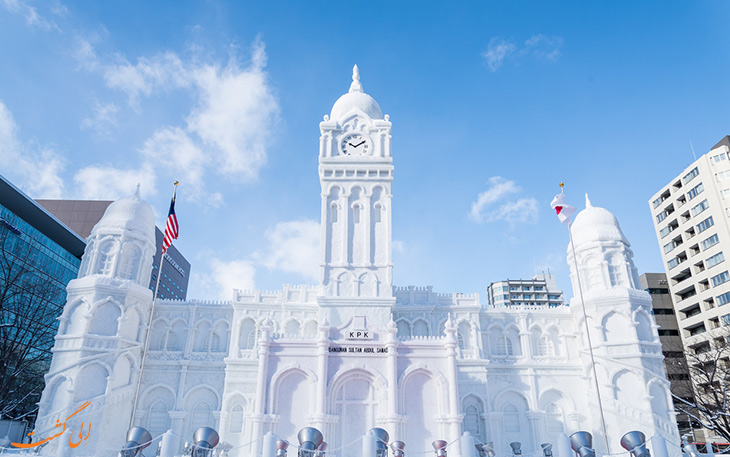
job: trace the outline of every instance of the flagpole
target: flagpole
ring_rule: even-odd
[[[151,322],[157,297],[157,293],[162,275],[162,268],[164,259],[166,255],[166,249],[164,249],[164,233],[163,236],[163,248],[157,273],[157,278],[155,287],[153,293],[153,298],[148,320],[148,327],[141,357],[139,373],[137,381],[135,396],[132,413],[130,419],[129,429],[133,427],[140,393],[142,376],[144,369],[144,363],[146,359],[151,333]],[[180,183],[176,180],[174,184],[173,201],[174,201],[176,193],[176,187]]]
[[[568,224],[569,231],[570,245],[571,245],[575,267],[575,272],[579,288],[579,292],[584,319],[584,323],[591,362],[592,369],[594,377],[602,429],[606,446],[606,450],[607,454],[610,454],[610,447],[607,432],[606,424],[600,391],[596,367],[592,344],[590,334],[590,330],[588,324],[585,303],[583,296],[582,285],[580,277],[580,272],[577,261],[577,257],[573,240],[571,223]],[[562,194],[564,183],[560,182],[561,192]]]

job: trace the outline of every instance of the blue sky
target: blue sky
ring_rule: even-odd
[[[727,134],[730,51],[726,20],[730,11],[728,2],[620,1],[568,2],[564,1],[396,2],[79,2],[0,0],[0,172],[34,198],[114,198],[130,194],[138,181],[163,224],[174,179],[181,180],[177,210],[182,232],[176,245],[192,263],[190,298],[228,298],[230,287],[276,289],[282,284],[316,283],[318,258],[320,192],[317,170],[319,123],[349,86],[353,63],[359,66],[365,91],[375,97],[392,120],[395,179],[393,195],[394,279],[397,285],[433,285],[438,292],[482,292],[491,281],[524,277],[550,267],[570,296],[566,252],[568,235],[548,206],[562,179],[569,201],[582,209],[584,193],[616,215],[633,247],[639,272],[663,271],[647,199],[692,161],[691,140],[699,156]]]

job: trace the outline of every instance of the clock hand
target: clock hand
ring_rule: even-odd
[[[356,148],[360,146],[361,145],[367,141],[364,140],[362,141],[356,145],[352,146],[355,147],[356,147]]]
[[[348,145],[356,148],[358,146],[351,144],[353,143],[349,143],[348,141]]]

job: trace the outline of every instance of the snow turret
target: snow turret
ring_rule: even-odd
[[[115,201],[106,210],[104,215],[93,229],[88,239],[79,274],[79,278],[91,275],[99,275],[129,280],[143,286],[148,285],[152,266],[151,261],[155,251],[155,233],[154,214],[150,205],[137,195]]]
[[[39,435],[47,434],[58,420],[62,421],[87,401],[92,405],[83,414],[75,415],[73,425],[78,430],[78,422],[93,423],[95,430],[88,442],[92,450],[103,443],[124,443],[124,434],[130,421],[143,344],[145,340],[153,292],[148,288],[155,248],[155,228],[152,208],[136,194],[132,197],[120,199],[110,205],[89,236],[77,279],[72,280],[67,287],[67,301],[61,316],[50,368],[45,377],[46,385],[41,400],[35,428]],[[55,441],[44,449],[44,455],[60,455],[59,444]]]
[[[602,399],[609,437],[620,436],[630,430],[641,429],[648,436],[659,432],[666,440],[675,441],[678,436],[666,375],[662,364],[661,345],[651,311],[651,298],[647,292],[640,290],[638,275],[633,262],[633,253],[616,217],[606,209],[593,206],[586,194],[586,208],[577,215],[571,229],[574,246],[569,245],[567,250],[574,296],[570,304],[579,338],[588,395],[587,400],[591,411],[598,411],[598,397]],[[603,435],[598,413],[591,417],[591,432],[596,436]],[[617,451],[611,443],[611,449],[604,449],[603,439],[594,442],[599,453],[612,453]],[[595,370],[589,355],[588,340],[585,336],[588,329],[595,359]],[[597,374],[598,393],[593,373]]]
[[[576,259],[573,259],[573,248],[568,246],[568,260],[571,270],[571,275],[574,279],[576,274],[575,268],[576,262],[580,267],[583,293],[588,295],[594,292],[618,287],[638,289],[639,285],[638,273],[633,263],[633,253],[630,248],[630,244],[623,233],[615,216],[609,211],[603,208],[593,206],[586,193],[586,208],[577,215],[571,229]],[[574,296],[579,296],[578,283],[574,281]]]
[[[363,87],[360,81],[359,69],[356,64],[353,69],[352,82],[348,93],[341,96],[335,103],[331,111],[331,119],[337,121],[342,121],[348,115],[354,111],[359,111],[365,114],[372,119],[383,119],[383,115],[379,105],[375,99],[363,91]]]

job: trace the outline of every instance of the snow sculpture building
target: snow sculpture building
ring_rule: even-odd
[[[150,273],[154,236],[151,208],[137,197],[114,203],[93,231],[78,279],[71,283],[36,429],[40,435],[87,400],[97,441],[88,441],[89,455],[116,455],[108,449],[123,445],[140,370],[141,349],[149,324],[151,335],[134,422],[157,436],[170,428],[176,434],[180,448],[200,426],[213,426],[232,447],[230,456],[261,456],[261,437],[268,432],[295,443],[297,430],[307,425],[320,428],[329,444],[328,455],[356,457],[362,453],[359,438],[372,426],[386,429],[392,439],[404,441],[412,455],[428,452],[436,438],[450,442],[449,456],[468,455],[456,438],[467,431],[479,442],[493,441],[499,455],[510,454],[509,442],[522,441],[524,454],[539,451],[541,442],[556,442],[559,433],[591,430],[598,452],[618,452],[620,435],[634,429],[678,441],[657,331],[650,313],[650,295],[640,290],[629,244],[611,212],[590,205],[576,217],[573,229],[578,268],[571,269],[575,297],[582,284],[611,449],[603,445],[596,390],[584,333],[584,319],[580,299],[573,298],[571,306],[490,308],[477,295],[435,293],[431,287],[393,287],[391,208],[393,173],[390,121],[373,98],[363,92],[356,66],[349,92],[339,98],[320,126],[319,174],[322,186],[321,283],[314,287],[285,287],[278,291],[234,291],[231,302],[158,301],[150,320],[151,292],[143,286]],[[63,441],[48,445],[48,453],[57,452]]]

